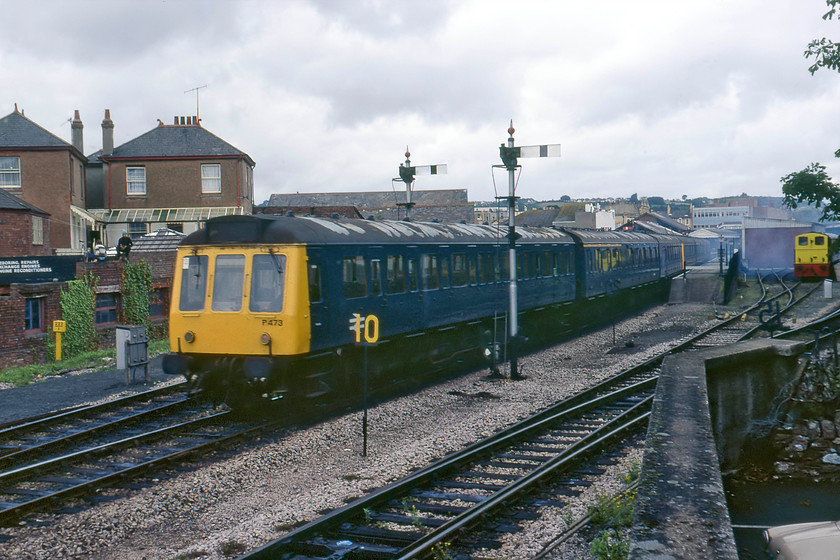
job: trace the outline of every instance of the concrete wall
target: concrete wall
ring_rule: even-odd
[[[737,560],[738,556],[729,517],[720,468],[721,459],[736,457],[745,434],[754,420],[764,420],[773,397],[796,375],[797,356],[804,350],[803,344],[765,339],[667,357],[663,363],[648,430],[631,539],[630,559]],[[718,453],[719,444],[724,452]]]

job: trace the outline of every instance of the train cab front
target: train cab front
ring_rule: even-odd
[[[196,386],[226,401],[235,393],[259,396],[273,393],[284,377],[290,358],[308,351],[310,334],[305,254],[302,247],[227,246],[179,249],[170,314],[170,352],[163,360],[164,371],[169,374],[182,375]]]

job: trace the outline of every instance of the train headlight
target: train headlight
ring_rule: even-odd
[[[184,335],[184,340],[189,343],[190,343],[194,342],[195,338],[195,333],[191,331],[187,331]]]
[[[261,343],[266,345],[270,343],[271,341],[271,336],[267,333],[263,333],[260,337],[260,341]]]

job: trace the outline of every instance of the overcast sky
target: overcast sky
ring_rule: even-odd
[[[509,1],[297,0],[265,2],[149,0],[5,2],[0,57],[4,78],[0,96],[0,116],[11,113],[16,102],[29,118],[69,142],[72,111],[80,109],[87,155],[102,148],[101,123],[107,107],[115,124],[115,145],[123,144],[178,115],[195,115],[197,86],[202,126],[254,158],[257,204],[274,193],[391,190],[407,145],[414,165],[448,164],[448,175],[418,177],[417,189],[467,188],[470,200],[489,200],[507,193],[507,174],[500,168],[499,148],[513,119],[516,145],[561,143],[563,155],[557,159],[522,159],[516,195],[529,198],[661,196],[669,198],[747,194],[781,196],[780,177],[819,161],[840,181],[840,162],[832,155],[840,146],[840,74],[824,69],[811,76],[803,53],[810,40],[823,37],[840,40],[840,22],[823,20],[825,0],[606,0]]]

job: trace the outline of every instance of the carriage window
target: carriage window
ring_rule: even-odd
[[[343,278],[344,294],[346,298],[362,297],[367,295],[367,287],[365,275],[365,262],[363,256],[356,256],[352,257],[345,257],[343,260]]]
[[[479,283],[494,283],[493,266],[493,258],[491,253],[481,253],[479,256],[479,270],[480,278]]]
[[[283,308],[283,295],[286,260],[286,255],[270,255],[261,254],[254,256],[252,267],[249,309],[256,312],[280,312]]]
[[[476,255],[469,255],[468,258],[468,276],[469,274],[468,282],[473,285],[478,283],[477,268]]]
[[[803,236],[798,238],[798,244],[801,246],[807,246],[808,244],[808,238],[805,236]]]
[[[181,287],[180,291],[179,306],[181,311],[199,311],[204,309],[207,277],[208,259],[206,255],[198,256],[194,255],[184,257],[182,261]]]
[[[407,263],[408,288],[410,292],[414,292],[418,291],[418,272],[417,263],[416,259],[409,259]]]
[[[468,284],[468,272],[466,255],[462,253],[457,253],[452,255],[452,286],[464,286]]]
[[[451,287],[450,280],[450,270],[449,266],[450,264],[450,260],[448,256],[444,256],[440,258],[440,267],[441,287],[445,289]]]
[[[322,300],[321,293],[321,281],[320,264],[316,263],[311,263],[309,266],[308,273],[309,295],[310,302],[319,302]]]
[[[825,238],[823,237],[815,237],[814,239],[815,245],[824,245],[825,243]]]
[[[439,288],[438,258],[437,255],[431,255],[425,254],[421,256],[421,271],[423,286],[423,290],[431,290]]]
[[[381,259],[371,259],[371,295],[377,296],[381,294]]]
[[[551,277],[553,274],[553,270],[556,269],[556,254],[546,251],[541,254],[539,261],[541,268],[539,275],[543,277]]]
[[[245,259],[244,255],[221,255],[216,257],[213,285],[213,293],[212,310],[217,311],[240,311],[243,291]]]
[[[402,293],[406,291],[406,280],[405,261],[403,255],[391,255],[386,257],[386,292],[390,294],[393,293]]]

